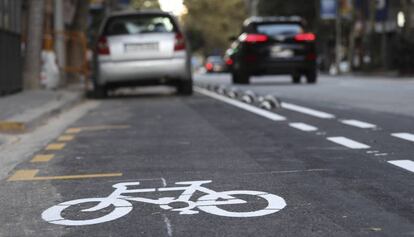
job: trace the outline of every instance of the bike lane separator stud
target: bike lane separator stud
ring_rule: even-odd
[[[59,142],[69,142],[73,140],[74,140],[74,136],[72,135],[62,135],[64,136],[60,136],[58,139]]]
[[[31,163],[39,163],[48,162],[53,159],[54,159],[55,155],[51,154],[47,155],[36,155],[31,161]]]
[[[76,134],[81,132],[83,130],[80,128],[70,128],[66,130],[65,133],[68,134]]]
[[[52,144],[49,144],[46,148],[47,151],[56,151],[61,150],[67,145],[64,143],[56,143]]]

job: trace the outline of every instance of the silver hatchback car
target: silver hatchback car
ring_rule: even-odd
[[[159,85],[160,84],[172,85],[176,87],[179,94],[188,95],[192,95],[192,77],[190,61],[190,55],[185,38],[176,20],[171,14],[160,11],[140,11],[136,12],[115,13],[109,16],[105,19],[100,30],[98,39],[94,53],[94,71],[93,76],[94,90],[97,97],[106,97],[108,90],[129,86]]]

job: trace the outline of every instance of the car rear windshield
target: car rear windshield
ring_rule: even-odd
[[[176,27],[173,21],[169,16],[161,15],[135,15],[133,16],[112,17],[107,23],[104,31],[104,35],[112,36],[117,35],[131,35],[153,33],[168,33],[177,32]]]
[[[270,36],[285,35],[293,35],[304,32],[303,31],[303,27],[299,24],[295,24],[289,23],[291,24],[281,23],[276,24],[274,23],[269,23],[265,24],[260,24],[256,25],[256,31],[261,34],[265,34]]]

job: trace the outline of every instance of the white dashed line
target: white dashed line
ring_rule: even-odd
[[[371,147],[362,143],[357,142],[353,140],[349,139],[345,137],[329,137],[328,140],[333,142],[344,146],[353,149],[368,149]]]
[[[281,103],[281,104],[283,108],[297,112],[298,112],[312,116],[324,119],[331,119],[335,118],[335,115],[334,115],[320,111],[319,111],[301,106],[293,104],[287,103]]]
[[[210,92],[206,90],[195,87],[194,90],[199,93],[210,97],[221,101],[239,108],[256,114],[274,121],[284,121],[287,119],[286,118],[282,116],[272,112],[266,111],[268,110],[261,109],[251,105],[246,104],[236,100],[232,99]]]
[[[392,136],[403,139],[409,141],[414,142],[414,134],[408,133],[396,133],[392,134]]]
[[[303,123],[291,123],[288,125],[294,128],[298,129],[302,131],[309,132],[317,131],[318,129],[319,128]]]
[[[357,120],[342,120],[341,123],[352,126],[364,129],[376,128],[377,126],[373,124]]]
[[[165,223],[167,231],[168,236],[171,237],[173,236],[173,232],[171,223],[168,217],[164,214],[163,215],[164,223]]]
[[[388,163],[392,164],[406,170],[414,173],[414,162],[410,160],[397,160],[393,161],[388,161]]]

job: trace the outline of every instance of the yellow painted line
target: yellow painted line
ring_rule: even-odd
[[[122,173],[109,173],[95,174],[75,175],[57,176],[39,177],[35,176],[38,174],[39,170],[35,169],[33,170],[20,170],[16,171],[16,173],[9,178],[8,181],[36,181],[57,180],[64,180],[85,179],[98,178],[115,177],[119,177],[123,175]]]
[[[74,136],[72,135],[63,135],[62,137],[61,135],[58,139],[59,142],[68,142],[74,140]]]
[[[83,130],[80,128],[70,128],[66,130],[65,133],[68,134],[75,134],[80,132]]]
[[[24,123],[11,121],[0,121],[0,131],[7,132],[21,132],[27,129]]]
[[[67,144],[63,143],[54,143],[56,144],[51,144],[46,147],[46,150],[49,151],[55,151],[62,150],[65,146]]]
[[[55,155],[51,154],[49,155],[38,155],[34,157],[31,161],[33,163],[38,163],[47,162],[53,159]]]
[[[91,131],[109,130],[118,129],[127,129],[131,127],[128,125],[98,125],[100,126],[95,126],[83,127],[81,128],[82,130]]]
[[[66,134],[75,134],[79,133],[83,131],[99,131],[104,130],[123,129],[127,129],[131,127],[132,126],[126,125],[99,125],[95,126],[89,126],[74,128],[70,128],[65,131]]]

